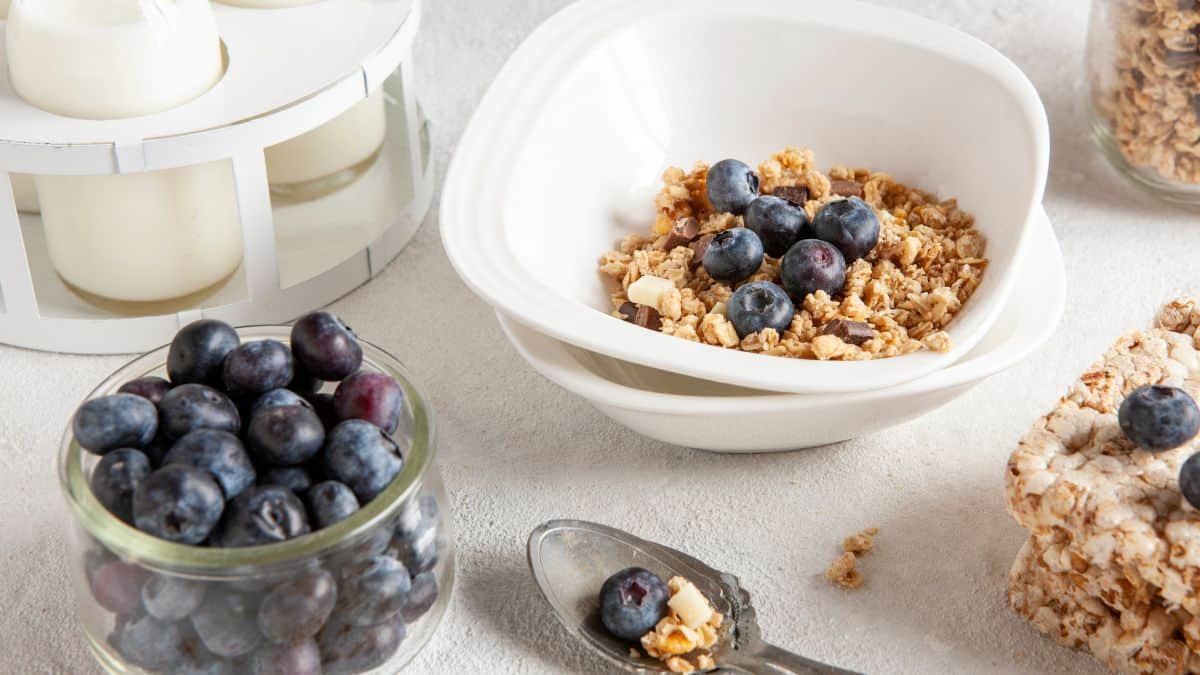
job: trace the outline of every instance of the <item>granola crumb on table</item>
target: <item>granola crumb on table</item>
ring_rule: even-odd
[[[758,166],[762,195],[794,187],[808,191],[804,209],[811,220],[823,206],[853,190],[873,207],[882,224],[879,243],[869,255],[848,265],[846,286],[838,298],[819,291],[798,302],[790,328],[781,334],[770,328],[739,339],[723,309],[735,289],[710,278],[696,256],[705,244],[704,238],[744,224],[741,216],[715,212],[706,195],[707,166],[699,163],[690,173],[674,167],[663,173],[664,184],[655,201],[656,219],[650,235],[631,234],[600,260],[600,272],[616,284],[612,299],[613,317],[626,318],[620,308],[630,302],[629,287],[643,277],[651,276],[671,281],[676,289],[655,296],[661,333],[704,344],[792,358],[855,361],[897,356],[923,350],[949,352],[952,343],[945,329],[980,285],[987,265],[984,236],[974,228],[974,217],[958,208],[956,199],[940,201],[933,195],[902,185],[884,173],[838,167],[825,174],[816,169],[812,151],[788,148]],[[875,332],[871,339],[844,339],[825,328],[838,321],[866,324]],[[765,280],[780,283],[779,259],[767,257],[758,273],[737,285]],[[686,245],[667,246],[681,241],[677,233],[695,224],[686,219],[698,220],[697,239]]]
[[[875,537],[879,532],[879,528],[869,528],[843,540],[843,552],[829,567],[825,573],[825,578],[832,583],[843,588],[852,590],[861,587],[865,582],[865,578],[857,566],[859,557],[873,550]]]

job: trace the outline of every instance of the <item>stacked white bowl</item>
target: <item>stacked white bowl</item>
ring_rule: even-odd
[[[1049,137],[1045,113],[1036,92],[1020,70],[994,49],[953,29],[894,10],[849,1],[840,3],[706,0],[582,0],[549,20],[519,48],[489,90],[465,133],[447,177],[441,212],[443,240],[453,265],[467,284],[494,307],[517,350],[541,373],[641,433],[669,442],[719,451],[783,450],[825,444],[880,430],[932,410],[1032,352],[1056,327],[1066,295],[1062,258],[1041,203],[1048,167]],[[686,342],[611,318],[608,287],[596,270],[599,255],[628,233],[647,230],[660,175],[667,166],[731,157],[759,159],[787,145],[810,147],[822,161],[881,169],[908,184],[958,198],[988,241],[989,268],[979,289],[947,329],[955,347],[946,355],[926,352],[866,362],[829,362],[769,357]]]

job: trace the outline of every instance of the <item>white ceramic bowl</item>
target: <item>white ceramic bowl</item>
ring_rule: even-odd
[[[950,28],[901,12],[851,1],[769,0],[581,0],[546,22],[520,47],[489,90],[462,139],[448,174],[441,211],[443,241],[451,261],[467,284],[494,307],[535,330],[592,351],[678,373],[760,389],[798,393],[866,391],[909,381],[952,364],[970,351],[994,323],[1012,289],[1015,256],[1030,229],[1045,186],[1049,143],[1045,112],[1033,87],[1014,65],[986,44]],[[897,358],[853,363],[763,359],[756,355],[691,343],[642,329],[609,316],[609,291],[596,268],[599,257],[627,233],[647,231],[653,217],[653,199],[664,167],[735,156],[756,163],[787,145],[813,147],[822,166],[841,164],[886,170],[898,179],[959,200],[987,236],[992,263],[979,290],[948,329],[956,347],[948,354],[919,353]]]
[[[929,413],[969,390],[980,381],[1023,360],[1055,333],[1066,299],[1066,279],[1061,252],[1049,220],[1043,213],[1017,264],[1018,279],[1012,297],[991,332],[962,360],[953,366],[899,386],[863,393],[801,395],[764,392],[701,380],[633,364],[583,350],[531,330],[512,319],[500,315],[501,324],[513,345],[539,373],[571,392],[586,399],[612,419],[644,435],[673,444],[721,452],[778,451],[823,445],[873,433]]]

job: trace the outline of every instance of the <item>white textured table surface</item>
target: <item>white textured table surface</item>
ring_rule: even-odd
[[[549,615],[526,570],[523,542],[534,525],[552,517],[594,518],[679,547],[741,576],[756,598],[766,638],[801,653],[866,672],[1099,672],[1090,659],[1043,640],[1006,608],[1003,582],[1024,535],[1003,510],[1002,482],[1005,459],[1019,436],[1118,333],[1148,321],[1156,305],[1178,290],[1198,291],[1193,251],[1200,243],[1198,216],[1155,202],[1119,180],[1091,147],[1084,118],[1082,60],[1088,1],[1034,2],[1023,0],[885,0],[961,28],[1003,50],[1032,77],[1048,107],[1055,145],[1047,206],[1062,241],[1072,287],[1066,317],[1056,338],[1026,363],[995,377],[951,405],[917,422],[839,446],[785,455],[722,457],[664,445],[637,437],[535,375],[505,342],[489,311],[458,282],[442,251],[433,214],[409,249],[377,280],[334,306],[363,335],[400,355],[424,382],[439,409],[442,432],[441,462],[452,497],[459,552],[459,580],[442,631],[409,669],[417,673],[598,673],[607,667],[577,649]],[[66,512],[55,480],[54,457],[59,436],[78,399],[124,359],[71,357],[0,348],[0,673],[87,673],[95,670],[77,627],[65,566]],[[433,121],[439,170],[443,170],[463,127],[492,76],[523,37],[567,0],[430,0],[418,52],[423,99]],[[865,561],[868,585],[853,594],[833,589],[820,576],[844,536],[864,526],[882,527],[877,551]]]

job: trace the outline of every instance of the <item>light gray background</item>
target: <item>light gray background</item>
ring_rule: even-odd
[[[1178,290],[1196,289],[1197,215],[1158,203],[1120,181],[1090,145],[1083,108],[1082,63],[1088,1],[883,0],[973,33],[1009,55],[1035,82],[1049,110],[1054,146],[1047,206],[1062,241],[1072,290],[1065,319],[1055,340],[1024,363],[920,421],[850,443],[788,455],[724,457],[663,445],[636,436],[535,375],[504,340],[488,309],[459,282],[444,257],[433,213],[410,247],[380,278],[334,306],[360,333],[402,357],[426,385],[441,415],[441,464],[452,496],[459,555],[459,581],[440,633],[409,670],[418,673],[600,673],[607,667],[579,650],[549,615],[526,570],[523,545],[537,523],[556,516],[595,519],[686,549],[720,568],[736,571],[755,595],[766,637],[800,653],[867,672],[1100,672],[1091,660],[1039,637],[1006,608],[1004,578],[1023,536],[1004,510],[1002,488],[1005,459],[1021,433],[1119,332],[1148,322],[1156,306]],[[55,450],[65,422],[82,395],[125,359],[63,356],[0,348],[0,673],[95,672],[74,620],[64,542],[67,516],[54,475]],[[523,38],[567,0],[426,0],[427,18],[417,50],[423,99],[433,126],[439,171],[443,171],[462,129],[492,77]],[[853,594],[832,588],[820,577],[842,537],[868,525],[882,528],[877,551],[864,562],[868,585]]]

